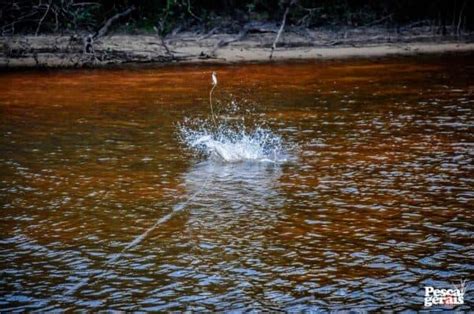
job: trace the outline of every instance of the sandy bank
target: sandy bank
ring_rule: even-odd
[[[93,53],[85,52],[81,42],[69,36],[21,36],[0,38],[0,69],[31,67],[96,67],[129,63],[228,63],[251,62],[268,62],[275,33],[252,33],[243,37],[233,34],[204,34],[182,33],[165,38],[164,42],[156,35],[118,35],[108,36],[95,43]],[[474,51],[474,43],[471,35],[461,38],[439,37],[423,30],[406,33],[390,33],[385,30],[347,31],[340,33],[319,30],[302,34],[295,32],[284,33],[273,56],[272,61],[332,59],[356,57],[377,57],[393,55],[408,55],[442,53],[454,53]]]

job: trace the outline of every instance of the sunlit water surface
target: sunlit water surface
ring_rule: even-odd
[[[316,310],[335,309],[390,310],[423,309],[424,286],[447,288],[461,279],[474,280],[473,214],[474,188],[474,58],[468,56],[326,62],[322,63],[132,69],[0,73],[0,309],[237,310]],[[231,158],[230,162],[212,156],[216,138],[179,131],[186,121],[209,118],[210,72],[217,71],[219,84],[214,93],[219,123],[235,120],[248,127],[247,146],[259,124],[270,136],[255,151],[257,158]],[[461,310],[472,309],[473,296],[468,292]],[[123,249],[148,229],[147,236],[124,252]],[[151,230],[156,221],[171,213],[170,218]],[[71,288],[82,282],[82,286],[68,294]]]

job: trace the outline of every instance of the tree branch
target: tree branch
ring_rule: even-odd
[[[128,15],[133,11],[135,10],[135,6],[131,6],[131,7],[124,11],[120,13],[118,13],[107,20],[104,24],[93,36],[94,40],[104,36],[108,31],[111,25],[117,20]]]
[[[460,34],[460,29],[462,21],[463,13],[464,10],[467,2],[466,0],[464,1],[463,2],[463,3],[459,13],[458,23],[456,33],[457,36],[461,35]]]
[[[285,26],[287,16],[289,12],[291,6],[297,2],[297,0],[292,0],[287,7],[284,13],[281,25],[276,37],[274,41],[272,46],[271,51],[269,58],[272,59],[272,57],[273,53],[276,48],[276,45],[282,33]]]
[[[39,31],[42,24],[45,18],[49,12],[51,7],[51,4],[52,0],[49,1],[49,4],[45,5],[47,6],[46,10],[44,14],[40,20],[38,24],[36,29],[35,36],[38,36]]]

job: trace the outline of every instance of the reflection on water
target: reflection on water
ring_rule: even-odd
[[[217,68],[221,83],[214,96],[223,100],[231,94],[263,120],[272,132],[294,147],[292,163],[279,164],[253,161],[228,163],[194,154],[177,138],[176,124],[187,118],[208,116],[208,77],[215,67],[187,67],[129,70],[94,70],[71,72],[1,74],[0,81],[0,194],[2,213],[0,220],[0,308],[12,310],[97,309],[148,310],[325,310],[329,309],[394,310],[422,310],[424,287],[448,288],[462,278],[473,281],[473,190],[474,127],[472,74],[474,70],[471,56],[442,58],[400,59],[273,65],[252,65]],[[458,311],[472,309],[473,297],[468,291],[464,305],[455,307]],[[67,290],[81,282],[85,284],[67,296]]]
[[[193,166],[184,176],[185,185],[189,196],[199,192],[193,205],[199,209],[192,213],[191,221],[200,224],[207,228],[224,230],[239,222],[239,217],[243,216],[245,220],[249,219],[256,222],[266,223],[270,226],[274,221],[275,209],[282,207],[285,199],[278,191],[278,180],[281,175],[281,170],[279,166],[263,162],[226,163],[213,161],[204,161]],[[213,218],[210,220],[204,218],[208,216]]]

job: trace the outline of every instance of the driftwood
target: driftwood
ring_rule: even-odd
[[[273,43],[270,54],[269,59],[272,59],[273,53],[276,48],[276,45],[282,33],[286,23],[286,19],[289,12],[291,6],[297,2],[297,0],[292,0],[289,4],[285,10],[283,17],[282,22],[276,37]]]
[[[205,34],[198,38],[199,40],[203,40],[208,38],[210,37],[217,32],[220,28],[220,26],[217,26],[212,29],[206,34]]]
[[[228,40],[220,40],[208,54],[208,55],[212,57],[215,56],[216,52],[218,49],[228,45],[231,43],[236,42],[241,40],[247,35],[248,31],[249,30],[243,30],[236,36],[238,37]]]
[[[235,38],[226,40],[220,40],[210,51],[207,56],[211,57],[211,56],[215,57],[216,51],[221,48],[226,46],[234,42],[240,41],[246,37],[249,33],[267,33],[272,32],[276,33],[277,31],[273,24],[265,23],[249,23],[244,25],[243,29]],[[209,37],[213,34],[209,35],[204,37]],[[213,30],[210,31],[213,32]]]

